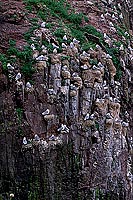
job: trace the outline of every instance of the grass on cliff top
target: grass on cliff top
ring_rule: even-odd
[[[71,36],[77,38],[79,41],[80,39],[81,44],[85,44],[86,43],[86,39],[84,35],[85,32],[92,34],[100,38],[100,41],[103,41],[103,35],[99,32],[92,26],[91,25],[83,26],[82,25],[83,21],[89,22],[89,19],[82,13],[75,13],[75,11],[71,6],[66,0],[59,0],[61,1],[53,0],[24,0],[25,4],[26,2],[27,7],[30,11],[32,10],[36,10],[38,15],[41,19],[46,21],[51,18],[51,20],[54,16],[55,20],[60,20],[60,22],[63,22],[67,28],[68,29],[70,30],[71,34]],[[63,35],[56,35],[56,37],[60,40]],[[61,29],[61,27],[57,27],[57,29]],[[49,25],[50,27],[50,22]]]
[[[10,40],[9,43],[10,46],[9,49],[8,49],[6,54],[0,54],[0,60],[2,63],[4,73],[7,73],[7,63],[15,63],[17,59],[19,61],[22,67],[21,66],[21,71],[25,77],[31,77],[34,72],[35,71],[33,67],[34,63],[33,59],[32,58],[32,51],[30,47],[31,46],[25,46],[23,50],[24,51],[20,51],[15,47],[16,43],[14,40]],[[15,56],[14,58],[11,56]]]
[[[6,70],[6,65],[8,60],[8,63],[10,59],[9,59],[11,55],[15,55],[22,65],[22,66],[21,70],[24,75],[28,77],[31,77],[34,72],[34,67],[33,69],[34,62],[32,58],[32,51],[30,47],[30,45],[33,41],[30,39],[32,35],[33,31],[39,27],[38,20],[38,18],[40,18],[44,21],[49,21],[47,24],[49,29],[51,30],[56,37],[60,45],[63,41],[63,36],[68,33],[70,34],[68,34],[70,38],[74,38],[74,37],[80,41],[81,46],[83,50],[88,50],[90,47],[95,48],[96,43],[93,41],[87,39],[84,35],[85,32],[93,35],[97,37],[102,44],[104,44],[103,34],[96,30],[96,28],[91,25],[87,25],[83,26],[83,21],[88,21],[89,23],[89,19],[82,13],[75,13],[75,11],[66,0],[59,0],[61,1],[55,0],[24,0],[28,10],[32,11],[36,13],[38,17],[36,18],[30,19],[32,26],[30,30],[26,33],[25,34],[25,38],[29,44],[29,46],[25,47],[23,51],[18,51],[15,47],[15,43],[10,43],[10,47],[7,52],[8,58],[4,55],[0,55],[0,60],[3,64],[4,70]],[[120,62],[119,64],[118,53],[115,49],[112,49],[107,47],[106,49],[109,54],[113,57],[113,61],[118,70],[117,77],[119,79],[121,75]],[[52,50],[52,45],[48,44],[46,44],[46,45],[51,53]],[[35,43],[36,47],[38,46],[38,42]],[[56,20],[56,24],[52,23],[52,19],[54,23]]]
[[[66,28],[69,33],[70,33],[71,37],[74,37],[79,40],[83,50],[88,50],[90,47],[95,48],[96,43],[93,41],[86,40],[86,38],[84,35],[85,32],[93,35],[99,38],[100,43],[104,44],[103,34],[96,30],[96,28],[91,25],[87,24],[89,25],[82,26],[82,22],[85,21],[89,22],[89,19],[82,13],[75,13],[74,9],[70,7],[72,6],[65,0],[59,0],[61,1],[55,0],[24,0],[29,9],[32,10],[36,9],[37,12],[39,17],[46,21],[51,18],[57,19],[57,21],[59,21],[58,25],[55,30],[54,24],[50,23],[49,22],[49,27],[56,37],[60,45],[63,41],[62,39],[66,32]],[[118,80],[120,79],[122,74],[121,69],[119,58],[119,53],[117,49],[113,48],[106,47],[106,50],[112,57],[113,62],[117,69],[116,78]],[[122,35],[123,33],[119,28],[119,31]],[[65,29],[64,27],[65,24]]]

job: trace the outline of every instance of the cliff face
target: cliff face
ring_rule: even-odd
[[[99,199],[130,200],[132,199],[131,148],[132,128],[131,119],[132,115],[131,82],[131,69],[133,63],[132,13],[125,12],[127,4],[131,11],[131,2],[127,1],[124,4],[120,1],[68,1],[72,6],[61,1],[52,8],[52,1],[47,1],[43,0],[38,3],[34,1],[27,1],[28,5],[17,1],[8,2],[3,0],[0,6],[0,21],[1,25],[0,32],[0,124],[0,199],[35,200],[61,200],[74,199],[84,200]],[[68,6],[69,15],[63,14],[68,11],[60,10]],[[128,29],[123,24],[124,19],[126,21]],[[70,15],[73,9],[76,14]],[[84,15],[80,16],[81,11]],[[25,8],[26,5],[29,10]]]

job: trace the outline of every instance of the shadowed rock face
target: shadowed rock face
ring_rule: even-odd
[[[58,49],[50,53],[46,50],[37,50],[33,51],[34,64],[35,72],[32,77],[32,84],[22,74],[18,76],[20,72],[21,64],[18,68],[9,66],[6,76],[2,69],[3,63],[0,62],[0,145],[1,149],[0,154],[0,199],[5,200],[9,199],[22,200],[74,200],[108,199],[113,200],[132,200],[131,167],[131,127],[131,82],[130,78],[132,49],[126,44],[121,52],[119,52],[119,60],[121,60],[122,75],[121,79],[116,81],[117,66],[114,65],[112,57],[108,57],[107,53],[104,49],[90,50],[84,53],[79,43],[75,43],[73,48],[70,44],[66,43],[65,50],[58,54]],[[104,32],[108,26],[107,23],[102,24],[98,19],[102,11],[97,8],[97,4],[106,9],[111,13],[114,10],[108,1],[96,1],[95,3],[90,1],[72,1],[73,4],[77,10],[86,9],[90,10],[91,20],[95,19],[94,24],[97,28],[98,23],[104,26],[99,28]],[[2,22],[2,29],[0,29],[0,34],[2,37],[7,23],[13,28],[14,21],[8,16],[14,11],[13,5],[18,8],[16,4],[21,4],[21,1],[12,1],[11,12],[8,13],[7,9],[2,7],[4,9],[4,16],[0,17],[0,22]],[[39,27],[32,36],[36,38],[36,33],[45,34],[45,40],[53,35],[48,28]],[[40,48],[43,38],[41,36],[39,42]],[[17,15],[23,27],[23,20]],[[7,1],[1,1],[8,7]],[[92,59],[98,64],[92,64]],[[107,34],[112,33],[107,29]],[[2,43],[0,39],[0,49]],[[131,40],[128,44],[132,45]],[[110,20],[110,16],[106,21]],[[22,45],[21,41],[17,38]]]

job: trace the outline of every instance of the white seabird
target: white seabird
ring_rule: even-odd
[[[67,41],[67,36],[65,34],[63,37],[63,40]]]
[[[36,133],[34,137],[35,141],[40,141],[40,138]]]
[[[27,82],[26,85],[27,88],[31,88],[33,86],[29,83],[31,82]]]
[[[88,112],[84,118],[84,121],[88,120],[90,117],[89,113]]]
[[[22,76],[21,73],[18,73],[15,78],[16,81],[22,78],[20,77]]]
[[[26,145],[27,144],[27,140],[25,136],[23,139],[23,144]]]
[[[49,111],[51,110],[47,109],[42,113],[43,117],[45,115],[47,115],[51,112]]]

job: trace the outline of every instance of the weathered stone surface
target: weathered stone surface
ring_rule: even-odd
[[[56,46],[51,54],[42,45],[44,41],[59,47],[59,44],[49,29],[42,27],[42,22],[40,27],[34,31],[33,37],[39,40],[38,44],[41,50],[33,49],[33,56],[35,63],[35,72],[31,80],[27,79],[23,74],[20,74],[21,66],[16,69],[15,66],[8,63],[7,70],[8,76],[4,75],[2,68],[2,64],[0,61],[0,144],[1,148],[0,155],[0,199],[4,200],[8,199],[25,200],[35,199],[40,200],[60,200],[77,199],[84,200],[99,199],[122,200],[131,200],[132,191],[131,156],[132,151],[131,146],[131,77],[130,70],[132,62],[132,43],[128,41],[130,45],[124,45],[124,50],[121,49],[119,53],[122,70],[122,76],[120,80],[116,82],[116,77],[117,67],[108,53],[101,47],[97,45],[95,50],[90,48],[87,52],[83,51],[79,42],[71,38],[71,42],[65,44],[60,54]],[[102,32],[112,36],[112,40],[104,38],[104,42],[111,48],[115,48],[114,41],[119,41],[119,37],[113,30],[113,23],[117,23],[118,14],[115,9],[116,1],[99,1],[94,2],[90,1],[70,1],[78,11],[83,10],[89,17],[89,22]],[[13,22],[11,16],[16,13],[14,9],[8,13],[6,8],[5,14],[6,19],[12,28],[11,23],[22,23],[24,17],[21,12],[17,14],[17,20]],[[113,12],[116,18],[111,17]],[[110,22],[112,28],[110,31],[109,22]],[[38,4],[38,8],[43,5]],[[2,24],[2,34],[4,29]],[[0,41],[0,51],[1,49],[1,39]]]

